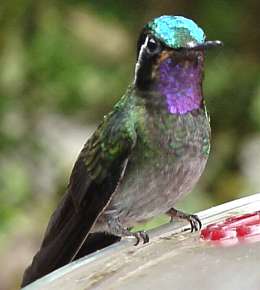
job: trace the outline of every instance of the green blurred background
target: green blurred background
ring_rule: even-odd
[[[22,272],[37,249],[51,212],[65,189],[71,168],[83,144],[104,114],[108,112],[123,93],[133,76],[137,36],[142,25],[152,18],[163,14],[182,15],[194,19],[205,31],[210,39],[219,39],[224,41],[226,47],[208,53],[207,59],[204,89],[211,120],[213,138],[211,155],[205,172],[194,192],[180,206],[187,210],[195,211],[245,195],[256,192],[260,189],[260,40],[259,17],[260,1],[215,0],[185,1],[176,0],[144,1],[136,0],[128,1],[102,0],[96,1],[44,0],[2,0],[0,8],[0,256],[0,290],[16,289],[20,282]]]

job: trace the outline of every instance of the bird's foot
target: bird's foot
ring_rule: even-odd
[[[131,232],[129,228],[124,227],[120,222],[119,218],[118,217],[114,218],[115,217],[109,217],[108,222],[108,224],[110,231],[111,234],[122,237],[135,237],[136,239],[136,243],[133,245],[137,246],[140,242],[142,240],[144,244],[149,242],[149,238],[148,234],[144,231]]]
[[[197,215],[189,214],[183,212],[175,209],[176,208],[171,208],[167,213],[171,218],[170,222],[173,222],[174,218],[178,218],[188,220],[191,226],[191,232],[195,231],[199,231],[202,227],[202,224],[198,216]]]
[[[137,246],[139,243],[141,239],[143,241],[143,245],[144,244],[149,242],[149,235],[144,231],[138,231],[133,233],[131,232],[130,232],[134,237],[135,235],[136,241],[137,242],[133,245]]]

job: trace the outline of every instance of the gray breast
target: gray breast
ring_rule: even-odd
[[[140,132],[138,142],[129,160],[123,180],[119,185],[111,201],[105,212],[119,216],[121,223],[125,226],[130,226],[138,222],[141,222],[159,214],[164,213],[172,207],[178,199],[186,193],[190,192],[202,173],[206,163],[208,154],[209,138],[209,126],[208,121],[203,111],[195,115],[189,114],[184,116],[150,117],[147,123],[146,129]],[[100,221],[105,218],[101,216]]]

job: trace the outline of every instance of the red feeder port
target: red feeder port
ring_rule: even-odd
[[[230,240],[233,240],[231,244],[245,240],[248,241],[260,241],[260,211],[257,212],[236,216],[229,217],[223,222],[211,224],[202,229],[201,233],[201,237],[203,240],[214,241],[219,241],[224,244],[231,245]]]

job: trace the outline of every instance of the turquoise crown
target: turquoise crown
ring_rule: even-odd
[[[175,49],[180,48],[189,48],[204,43],[206,38],[204,31],[193,21],[184,17],[180,16],[170,16],[166,15],[154,19],[147,24],[146,28],[151,31],[153,35],[164,43],[168,46]]]

